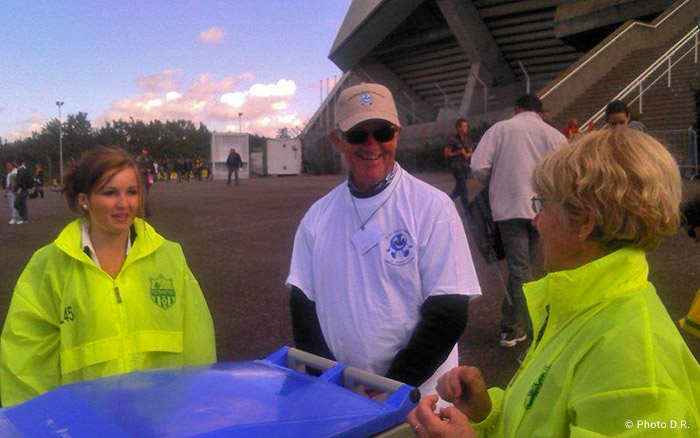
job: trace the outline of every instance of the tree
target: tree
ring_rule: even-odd
[[[123,120],[113,120],[96,129],[91,126],[87,113],[79,112],[75,114],[68,114],[62,125],[63,137],[64,160],[77,159],[84,150],[100,145],[123,148],[135,155],[143,148],[147,148],[154,158],[159,159],[167,155],[175,157],[180,155],[192,157],[201,154],[205,159],[209,157],[211,134],[207,127],[201,122],[198,126],[188,120],[168,120],[164,122],[159,120],[145,122],[131,118],[127,121]],[[53,119],[43,125],[39,132],[34,132],[28,137],[10,142],[0,140],[0,161],[14,160],[21,157],[32,163],[48,163],[48,168],[59,162],[59,119]]]
[[[94,138],[94,133],[90,122],[87,117],[87,113],[79,112],[76,114],[69,114],[67,117],[63,127],[63,148],[64,158],[71,159],[77,159],[83,151],[92,147],[95,145]]]
[[[277,130],[277,138],[280,139],[287,139],[291,138],[288,128],[284,127]]]

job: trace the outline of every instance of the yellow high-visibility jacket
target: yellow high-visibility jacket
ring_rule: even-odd
[[[691,353],[647,278],[648,270],[645,254],[640,250],[622,249],[574,270],[552,273],[539,281],[526,284],[524,290],[536,335],[544,327],[540,341],[534,341],[522,365],[505,391],[495,387],[489,390],[493,408],[488,418],[474,426],[482,437],[572,437],[700,437],[700,366]]]
[[[24,401],[60,385],[137,370],[209,363],[217,361],[212,318],[200,288],[187,265],[180,245],[166,240],[144,221],[137,218],[133,224],[132,247],[116,279],[99,269],[81,247],[80,219],[65,227],[54,242],[38,250],[33,256],[17,282],[0,340],[0,396],[4,407]]]

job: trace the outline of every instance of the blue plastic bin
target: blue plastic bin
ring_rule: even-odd
[[[263,360],[222,363],[205,366],[135,372],[63,386],[16,406],[0,410],[0,437],[102,437],[315,437],[356,437],[373,436],[402,423],[420,397],[418,391],[410,386],[296,350],[285,346]],[[359,393],[370,387],[388,394],[388,399],[382,403]],[[302,371],[307,366],[323,372],[320,376],[314,377]]]

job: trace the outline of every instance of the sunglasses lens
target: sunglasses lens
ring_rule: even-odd
[[[374,139],[378,142],[387,142],[393,139],[397,129],[392,125],[385,125],[376,129],[371,133]],[[359,129],[354,129],[345,133],[345,137],[347,142],[355,145],[364,144],[369,138],[370,133],[365,130]]]
[[[373,136],[377,142],[387,142],[393,139],[396,131],[394,127],[390,125],[386,125],[373,131]]]
[[[351,144],[357,145],[358,144],[362,144],[366,142],[369,136],[368,132],[364,130],[357,129],[355,130],[351,130],[345,133],[346,141]]]

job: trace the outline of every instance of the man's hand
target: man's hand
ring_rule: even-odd
[[[461,366],[455,368],[444,374],[439,378],[437,388],[437,393],[445,400],[452,403],[461,411],[468,416],[471,421],[480,422],[484,420],[491,411],[492,407],[490,398],[487,392],[487,386],[478,368],[474,367]]]
[[[434,438],[475,438],[478,436],[466,416],[453,406],[441,410],[439,414],[435,413],[436,404],[439,399],[438,395],[434,394],[423,398],[415,409],[408,414],[407,420],[417,436],[423,438],[429,437]]]

